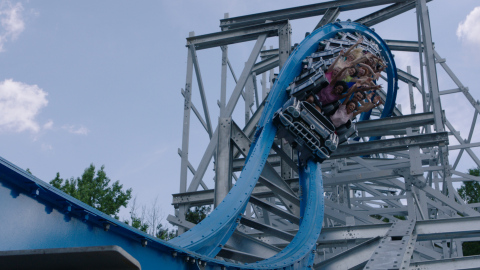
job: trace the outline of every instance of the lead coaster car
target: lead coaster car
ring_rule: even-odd
[[[291,98],[280,110],[276,112],[273,118],[273,122],[279,129],[277,135],[283,138],[298,151],[299,163],[303,166],[307,161],[310,157],[317,162],[322,162],[330,157],[331,153],[337,149],[339,141],[337,134],[335,134],[335,128],[328,118],[323,115],[307,102]]]

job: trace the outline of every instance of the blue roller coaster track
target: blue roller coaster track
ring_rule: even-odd
[[[318,29],[305,38],[292,53],[282,69],[269,95],[242,172],[234,187],[213,212],[200,223],[185,233],[167,242],[146,234],[96,210],[52,187],[0,157],[0,228],[0,251],[96,246],[118,245],[139,261],[143,269],[308,269],[312,266],[315,254],[316,241],[320,235],[324,212],[324,194],[320,164],[310,160],[303,166],[299,166],[300,200],[300,226],[298,232],[288,246],[276,255],[263,261],[245,264],[237,264],[224,261],[215,258],[237,227],[265,164],[278,128],[272,123],[273,114],[286,102],[288,97],[286,89],[302,69],[302,60],[317,50],[319,41],[331,38],[340,32],[357,32],[376,42],[381,50],[382,56],[389,64],[387,69],[388,89],[387,97],[381,117],[390,117],[395,105],[397,82],[397,76],[393,57],[384,41],[372,30],[362,25],[350,22],[336,22]],[[364,115],[361,119],[366,120],[370,116]]]

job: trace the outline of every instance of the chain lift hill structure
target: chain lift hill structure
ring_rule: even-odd
[[[166,219],[178,228],[178,237],[166,242],[135,229],[76,200],[0,157],[0,264],[9,269],[47,269],[72,266],[91,269],[402,269],[479,269],[480,256],[464,256],[462,246],[464,242],[480,241],[480,204],[468,204],[455,188],[465,181],[480,181],[478,177],[458,171],[456,166],[468,159],[480,167],[480,161],[471,148],[480,146],[480,142],[472,141],[480,106],[434,47],[426,0],[339,0],[219,20],[221,31],[203,35],[190,34],[187,40],[187,67],[185,87],[180,91],[184,97],[182,145],[178,152],[181,160],[180,192],[172,195],[175,213]],[[311,89],[325,82],[325,71],[339,52],[357,43],[364,50],[382,59],[388,65],[380,80],[385,87],[377,91],[384,104],[360,115],[355,121],[336,128],[309,104],[303,101]],[[218,120],[211,118],[197,53],[207,49],[221,52],[219,114]],[[371,27],[410,10],[416,12],[418,41],[383,40]],[[474,111],[468,137],[462,138],[442,109],[441,95],[461,94]],[[198,164],[191,164],[189,157],[190,143],[197,143],[190,130],[197,120],[210,139]],[[238,78],[229,59],[229,45],[253,41],[254,45]],[[318,16],[318,22],[299,44],[292,45],[290,21]],[[419,58],[420,78],[412,76],[410,66],[405,70],[395,67],[394,51],[410,52]],[[185,214],[189,208],[213,205],[211,214],[197,225],[187,222]],[[410,104],[408,115],[395,104],[400,84],[407,85]],[[342,12],[367,9],[375,11],[353,21],[336,20]],[[445,71],[457,88],[444,91],[438,83],[437,68]],[[244,127],[231,119],[235,112],[245,113]],[[278,39],[278,48],[265,49],[267,38]],[[204,179],[213,166],[214,186]],[[449,151],[459,151],[456,160],[449,160]],[[200,95],[200,105],[192,102],[192,95]],[[234,89],[229,89],[227,79],[235,81]],[[413,98],[416,91],[420,92],[421,102]],[[416,113],[417,106],[422,108],[423,113]]]

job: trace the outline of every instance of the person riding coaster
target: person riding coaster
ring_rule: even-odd
[[[337,148],[339,144],[345,142],[348,138],[357,134],[356,128],[352,121],[355,116],[374,107],[370,101],[372,94],[364,95],[366,91],[379,89],[381,86],[375,84],[374,80],[378,78],[377,70],[368,64],[383,64],[383,61],[371,53],[378,54],[378,49],[368,47],[366,52],[364,47],[371,43],[360,36],[348,50],[333,48],[329,56],[327,51],[318,51],[302,60],[302,70],[286,90],[290,98],[274,115],[273,122],[278,128],[277,136],[286,140],[290,145],[298,151],[299,164],[305,164],[309,158],[317,162],[322,162],[329,157]],[[375,99],[376,106],[380,105],[379,97]],[[349,101],[353,94],[353,101]],[[358,107],[359,101],[362,106]],[[320,43],[319,48],[323,49]],[[363,101],[368,97],[367,102]]]

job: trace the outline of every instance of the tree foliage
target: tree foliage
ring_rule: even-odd
[[[132,197],[132,189],[123,190],[123,186],[117,180],[110,185],[111,180],[107,176],[104,170],[104,165],[97,171],[92,163],[84,172],[80,178],[61,179],[59,172],[54,179],[50,181],[51,185],[73,197],[101,211],[118,219],[118,214],[122,206],[126,207]],[[176,231],[172,229],[170,230],[160,223],[162,219],[161,211],[158,202],[158,198],[156,198],[148,209],[143,205],[139,212],[135,197],[131,204],[130,215],[130,219],[124,220],[125,223],[146,233],[164,240],[168,240],[176,236]],[[31,172],[27,169],[30,174]]]
[[[185,220],[186,220],[195,224],[197,224],[201,222],[208,214],[210,212],[211,208],[210,206],[203,206],[199,207],[194,207],[193,212],[192,209],[188,209],[186,213],[185,214]]]
[[[476,181],[465,181],[459,189],[457,190],[459,194],[468,204],[475,203],[480,203],[480,183]],[[470,242],[462,242],[463,255],[465,256],[480,255],[480,241],[474,241]],[[475,169],[469,169],[468,174],[475,176],[480,176],[480,167]]]
[[[107,176],[104,170],[104,166],[101,167],[100,170],[96,171],[95,167],[92,163],[89,167],[87,167],[81,177],[67,179],[65,180],[61,178],[59,173],[57,171],[56,178],[49,182],[51,185],[89,205],[101,211],[118,219],[117,213],[118,214],[121,206],[126,207],[131,197],[132,189],[123,190],[123,185],[120,184],[118,180],[111,185],[109,185],[111,181]]]
[[[478,241],[473,241],[469,242],[463,242],[462,244],[463,256],[469,256],[480,255],[480,242]]]
[[[458,190],[459,195],[468,203],[479,203],[480,201],[480,184],[476,181],[465,181],[464,183]],[[475,176],[480,176],[480,168],[475,168],[477,169],[469,169],[469,174]]]
[[[176,237],[177,233],[177,232],[172,229],[172,230],[167,229],[169,228],[164,228],[162,224],[160,222],[157,227],[157,231],[155,236],[163,240],[169,240]]]
[[[135,228],[140,230],[146,233],[148,233],[148,231],[149,225],[144,222],[143,222],[141,218],[132,216],[131,219],[131,225],[129,220],[125,220],[124,222],[128,225],[130,225]]]

